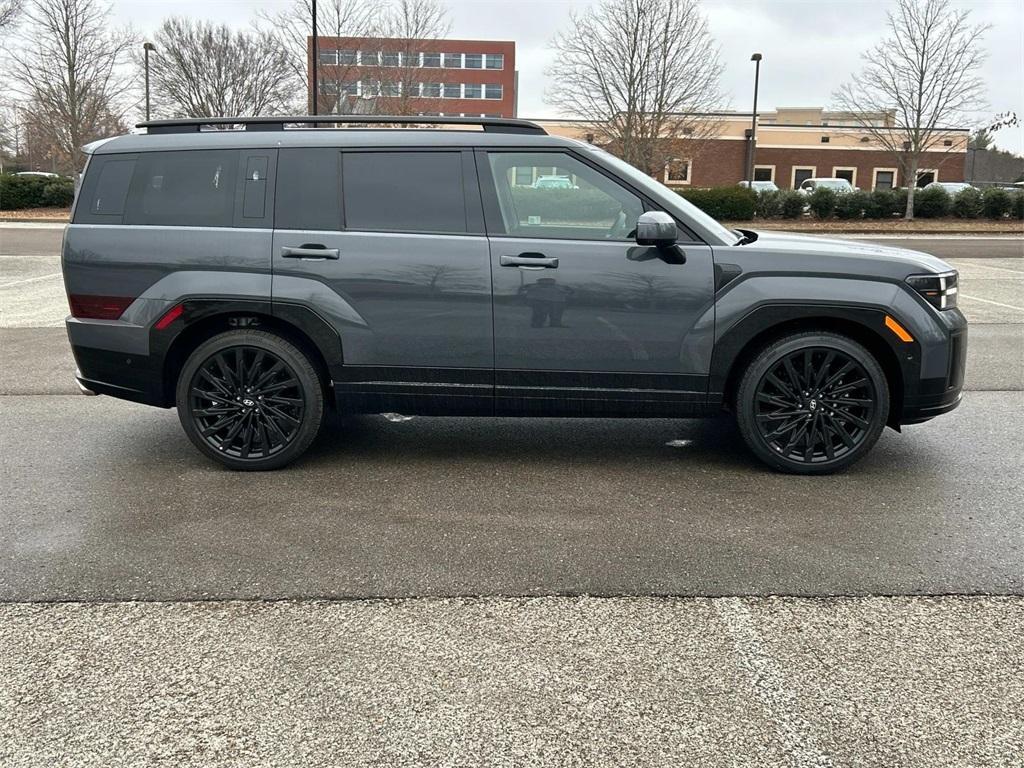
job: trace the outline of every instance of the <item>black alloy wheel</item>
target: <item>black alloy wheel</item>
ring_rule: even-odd
[[[187,361],[179,380],[177,398],[180,418],[187,434],[202,452],[235,469],[269,469],[283,466],[304,451],[318,431],[323,413],[323,394],[317,374],[303,353],[281,337],[258,331],[232,331],[215,337],[199,347]]]
[[[741,385],[737,403],[737,414],[744,437],[759,456],[777,468],[799,473],[821,473],[834,471],[853,463],[874,444],[884,426],[888,411],[888,391],[883,372],[869,352],[851,339],[831,334],[803,334],[784,339],[765,350],[755,360]]]

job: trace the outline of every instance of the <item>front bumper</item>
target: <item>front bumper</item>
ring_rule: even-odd
[[[956,317],[948,317],[949,324],[943,345],[945,354],[941,375],[921,379],[912,394],[908,392],[904,402],[899,423],[905,425],[921,423],[951,411],[958,407],[961,401],[966,367],[967,347],[967,322],[957,310]],[[932,348],[931,355],[939,350]]]

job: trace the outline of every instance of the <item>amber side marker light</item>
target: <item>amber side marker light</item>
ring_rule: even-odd
[[[902,341],[907,343],[915,341],[914,340],[910,333],[893,318],[887,315],[885,318],[885,326]]]

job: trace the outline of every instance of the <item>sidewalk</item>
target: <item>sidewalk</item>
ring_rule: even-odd
[[[954,597],[780,598],[514,598],[339,601],[6,604],[0,607],[0,763],[25,767],[62,765],[235,766],[239,765],[454,766],[780,766],[1019,766],[1024,747],[1024,661],[1019,644],[1024,628],[1024,602],[1019,598]]]

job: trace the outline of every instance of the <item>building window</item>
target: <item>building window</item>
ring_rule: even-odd
[[[534,179],[534,167],[518,165],[514,167],[514,175],[513,184],[516,186],[523,186],[528,187],[533,185]]]
[[[830,141],[830,137],[828,136],[821,136],[820,141],[820,143],[829,143]]]
[[[338,58],[338,51],[331,49],[321,49],[319,52],[319,64],[333,65],[337,64]]]
[[[664,180],[666,184],[688,184],[690,175],[690,164],[689,160],[679,159],[673,159],[665,166],[664,175]]]
[[[486,99],[490,99],[499,100],[503,98],[503,86],[500,84],[486,84],[484,87],[484,94]]]
[[[380,56],[379,52],[372,52],[362,51],[359,53],[360,59],[360,64],[364,66],[380,66]]]
[[[895,187],[896,169],[886,169],[876,168],[874,171],[874,179],[873,188],[877,190],[890,190]]]
[[[953,141],[949,139],[947,139],[943,141],[943,146],[949,147],[953,146]]]
[[[400,66],[400,53],[396,52],[384,52],[382,55],[382,66],[387,67],[396,67]]]
[[[869,143],[870,140],[868,136],[864,136],[860,138],[860,142],[863,143]]]
[[[338,93],[339,85],[338,81],[327,80],[319,81],[319,90],[321,94],[327,94],[332,95]]]
[[[464,66],[468,69],[483,69],[483,55],[478,53],[474,54],[468,53],[464,55]]]
[[[354,50],[341,50],[337,52],[338,54],[338,64],[346,66],[353,66],[357,64],[357,52]]]
[[[483,86],[480,84],[467,83],[463,85],[464,91],[464,98],[469,99],[483,99]]]
[[[401,95],[401,87],[400,83],[386,82],[380,83],[380,93],[382,96],[397,97]]]
[[[754,167],[754,181],[769,181],[774,182],[775,178],[775,165],[762,165]]]
[[[500,70],[504,68],[504,58],[503,54],[486,54],[485,59],[485,69]]]
[[[856,186],[856,181],[857,169],[854,167],[833,167],[833,178],[839,178],[844,179],[850,182],[851,186]]]
[[[446,68],[462,68],[462,54],[450,53],[445,53],[443,56],[443,66]]]
[[[422,67],[429,68],[441,68],[441,53],[422,53]]]
[[[340,84],[340,91],[342,95],[353,96],[358,95],[359,91],[359,86],[358,82],[345,82]]]
[[[917,172],[917,181],[916,185],[919,189],[937,180],[937,171],[934,169],[922,169]]]
[[[442,86],[442,90],[441,94],[442,98],[451,99],[457,99],[461,98],[461,84],[453,83],[444,83]]]
[[[816,172],[816,167],[812,166],[805,166],[803,167],[797,166],[793,168],[792,174],[792,189],[799,189],[803,182],[815,176]]]
[[[428,98],[439,98],[441,95],[441,84],[437,83],[421,83],[421,96]]]

